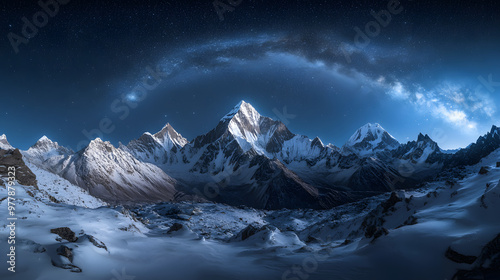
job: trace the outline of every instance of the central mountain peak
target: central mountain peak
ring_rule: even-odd
[[[368,123],[357,130],[350,138],[344,146],[342,150],[346,153],[354,152],[362,156],[369,155],[377,151],[386,149],[391,150],[396,148],[399,146],[399,142],[385,130],[382,126],[377,123],[374,124]]]
[[[282,122],[274,120],[268,117],[261,116],[252,105],[242,100],[227,114],[222,118],[216,128],[205,135],[197,137],[194,141],[195,147],[200,147],[218,141],[226,141],[224,139],[235,140],[243,151],[246,152],[252,149],[260,154],[264,154],[271,153],[280,149],[284,141],[291,139],[294,135],[286,127]]]
[[[221,119],[222,122],[226,122],[226,121],[235,119],[235,118],[240,121],[245,120],[246,120],[252,124],[257,125],[261,117],[261,116],[257,111],[251,104],[246,102],[242,100],[227,114]]]

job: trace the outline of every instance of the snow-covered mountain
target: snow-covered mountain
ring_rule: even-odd
[[[68,151],[45,137],[23,154],[25,157],[39,167],[59,175],[72,183],[81,187],[86,190],[92,195],[111,203],[128,202],[145,202],[172,201],[178,193],[174,186],[176,182],[159,168],[154,165],[140,161],[127,152],[116,148],[110,142],[105,142],[98,138],[94,140],[84,149],[76,153],[63,153]]]
[[[51,167],[56,167],[61,164],[64,165],[64,160],[66,160],[74,153],[71,149],[61,146],[56,142],[54,142],[45,136],[43,136],[32,146],[28,150],[23,153],[25,157],[29,158],[30,161],[40,166],[44,166],[47,170],[51,171]]]
[[[411,163],[415,164],[428,163],[432,163],[441,160],[440,156],[443,154],[437,143],[432,140],[428,135],[424,135],[420,133],[416,141],[411,141],[398,147],[397,149],[393,151],[393,156],[400,159],[407,160]]]
[[[7,136],[5,134],[1,134],[3,135],[0,135],[0,149],[5,150],[14,149],[7,140]]]
[[[361,156],[369,156],[374,154],[379,151],[389,150],[393,150],[400,146],[399,142],[384,129],[380,124],[376,123],[374,124],[368,123],[357,130],[344,145],[342,148],[342,153],[346,154],[353,153],[357,154]]]
[[[1,279],[102,279],[143,277],[154,280],[165,279],[165,275],[178,279],[206,279],[214,275],[219,279],[298,279],[302,276],[312,279],[331,279],[333,275],[340,279],[433,279],[497,279],[500,275],[500,227],[498,223],[500,167],[496,164],[500,155],[498,148],[482,159],[478,164],[461,169],[462,180],[450,175],[428,183],[418,189],[382,194],[326,210],[295,209],[263,210],[209,203],[165,203],[141,205],[130,207],[107,207],[97,201],[89,202],[89,207],[71,206],[71,200],[56,202],[46,195],[47,188],[39,189],[29,185],[18,185],[16,189],[17,215],[22,218],[16,236],[16,256],[22,256],[16,267],[16,275],[4,270],[0,272]],[[51,178],[35,167],[34,171],[44,184],[50,184]],[[7,240],[10,234],[10,227],[0,227],[0,238]],[[8,197],[7,188],[0,188],[0,197]],[[2,242],[0,249],[9,253],[9,244]],[[0,207],[7,207],[8,199],[0,199]],[[0,157],[0,165],[5,165],[5,157]],[[151,256],[156,260],[144,264]]]
[[[110,202],[170,201],[186,194],[232,205],[245,205],[264,209],[291,208],[327,208],[381,192],[415,187],[448,168],[474,163],[500,146],[500,134],[495,126],[487,135],[478,138],[478,142],[454,154],[445,154],[428,135],[419,134],[416,141],[401,144],[378,124],[368,124],[358,129],[345,145],[340,149],[330,144],[326,145],[319,139],[292,133],[283,123],[261,115],[251,104],[241,101],[227,114],[221,118],[215,128],[189,142],[168,124],[155,134],[146,132],[139,138],[117,148],[96,138],[88,147],[76,153],[44,137],[23,154],[28,160],[39,167],[59,175],[104,200]]]
[[[159,165],[177,163],[178,161],[177,152],[187,144],[189,143],[186,139],[179,134],[168,122],[162,129],[154,135],[148,132],[144,133],[139,139],[133,140],[126,146],[120,145],[121,149],[130,153],[136,158],[142,161],[152,163]]]
[[[485,157],[500,147],[500,128],[494,125],[488,133],[484,135],[479,137],[477,141],[473,143],[466,148],[458,151],[454,154],[449,157],[451,158],[448,162],[448,166],[467,165],[472,165],[478,163],[481,159]]]

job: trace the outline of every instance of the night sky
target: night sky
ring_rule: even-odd
[[[34,1],[3,1],[0,22],[2,38],[0,45],[0,83],[2,100],[0,104],[0,134],[5,133],[14,146],[25,150],[44,135],[77,151],[89,140],[83,131],[91,132],[90,138],[100,137],[116,145],[137,138],[145,131],[157,132],[168,122],[188,140],[207,132],[242,99],[249,102],[263,115],[282,120],[292,132],[313,137],[318,136],[325,142],[340,146],[361,126],[369,122],[379,123],[400,142],[415,140],[419,132],[427,133],[444,149],[464,147],[489,130],[492,124],[500,125],[497,105],[500,100],[500,5],[497,1],[418,1],[402,0],[399,4],[394,1],[280,1],[220,0],[217,8],[234,10],[217,13],[213,0],[193,1],[93,1],[71,0],[54,11],[44,19],[43,8]],[[24,16],[33,25],[33,15],[40,26],[35,34],[29,27],[25,30],[30,39],[25,39],[22,33]]]

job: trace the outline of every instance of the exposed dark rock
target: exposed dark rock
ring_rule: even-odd
[[[447,258],[452,261],[458,263],[462,263],[471,264],[475,262],[477,258],[478,257],[472,256],[467,256],[459,253],[455,251],[450,247],[449,246],[445,254],[446,258]]]
[[[10,150],[0,150],[0,177],[4,176],[7,177],[10,170],[7,169],[10,167],[15,167],[15,177],[17,181],[21,184],[25,186],[33,186],[38,189],[36,177],[34,173],[26,166],[21,153],[18,149]]]
[[[256,233],[260,230],[252,225],[248,225],[246,228],[241,231],[241,240],[243,241],[256,234]]]
[[[463,270],[459,270],[452,279],[453,280],[496,280],[500,279],[500,271],[491,270],[487,269],[476,269],[474,270],[469,271]]]
[[[394,192],[392,192],[390,198],[386,201],[381,204],[381,205],[383,209],[383,213],[385,213],[394,206],[395,206],[395,204],[403,200],[402,199],[402,198],[398,196],[398,194]]]
[[[389,233],[389,232],[386,228],[382,227],[383,228],[377,228],[373,235],[373,241],[377,239],[383,235],[388,235]]]
[[[500,235],[499,233],[492,241],[488,242],[482,250],[477,260],[477,264],[481,267],[487,267],[496,269],[500,270]]]
[[[479,174],[483,175],[488,173],[489,172],[489,168],[487,167],[483,167],[485,166],[481,167],[480,172],[479,170]]]
[[[178,223],[174,223],[170,228],[167,233],[170,233],[175,232],[180,230],[184,227],[183,225]]]
[[[51,229],[51,233],[57,234],[63,239],[65,239],[69,241],[70,242],[75,242],[79,239],[75,236],[75,234],[70,228],[66,227],[63,227],[59,228]]]
[[[49,194],[48,196],[50,201],[54,203],[60,203],[60,201],[55,198],[51,195]]]
[[[493,280],[500,279],[500,233],[491,241],[486,244],[483,248],[479,256],[473,263],[474,264],[474,268],[470,270],[460,270],[453,276],[452,280],[471,280],[475,279],[488,280]]]
[[[411,215],[403,224],[395,228],[397,229],[405,226],[414,225],[418,223],[418,219],[415,216]]]
[[[72,249],[66,246],[62,245],[58,248],[57,249],[57,254],[65,257],[71,262],[73,262],[73,254]]]
[[[483,194],[480,199],[481,204],[480,207],[482,207],[486,209],[488,208],[488,207],[485,202],[485,195]]]
[[[349,239],[345,239],[345,241],[341,244],[338,246],[345,246],[351,244],[353,241]]]
[[[308,236],[308,239],[307,237],[306,243],[321,243],[321,240],[317,238],[312,236]]]
[[[89,241],[95,246],[99,248],[106,249],[104,250],[108,251],[107,247],[104,243],[93,236],[91,235],[87,235]]]
[[[72,264],[63,264],[57,263],[52,260],[52,264],[53,266],[61,268],[70,270],[72,272],[77,273],[81,273],[82,271],[82,269],[77,266],[76,266]]]
[[[232,238],[232,240],[238,241],[242,241],[246,240],[260,232],[266,232],[264,231],[270,232],[277,229],[276,227],[268,225],[265,225],[261,227],[260,228],[253,225],[248,225],[247,227],[240,231],[237,235]]]

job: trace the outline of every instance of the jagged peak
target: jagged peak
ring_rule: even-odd
[[[161,130],[154,134],[154,136],[158,138],[162,138],[166,135],[168,134],[170,135],[174,134],[175,135],[179,135],[175,129],[169,124],[171,123],[167,123]]]
[[[496,125],[492,125],[492,127],[490,133],[495,134],[499,134],[499,132],[500,132],[498,127]]]
[[[92,140],[91,140],[88,146],[88,147],[95,146],[100,146],[104,145],[108,146],[112,146],[115,147],[108,141],[104,141],[100,138],[99,137]]]
[[[417,140],[418,142],[423,141],[427,139],[429,139],[429,137],[426,133],[425,136],[421,133],[420,132],[417,138]]]
[[[257,111],[251,104],[246,102],[242,99],[232,110],[221,119],[221,121],[225,121],[233,119],[236,115],[240,115],[253,120],[258,119],[259,119],[261,115],[257,112]]]
[[[53,143],[53,141],[46,136],[45,135],[41,137],[37,142],[38,142],[45,143],[43,142]]]
[[[84,153],[89,153],[87,152],[93,153],[96,151],[100,151],[104,150],[107,152],[113,152],[116,150],[115,146],[108,141],[104,141],[100,138],[96,138],[93,140],[91,140],[89,144],[83,150]]]
[[[8,150],[10,149],[14,149],[14,147],[10,145],[10,144],[7,139],[7,136],[5,134],[1,134],[3,135],[0,135],[0,149],[4,149]]]
[[[324,145],[320,138],[318,137],[316,137],[312,140],[311,145],[311,146],[315,146],[324,147]]]
[[[165,146],[165,148],[170,148],[171,144],[168,142],[171,142],[176,145],[182,147],[188,143],[190,142],[174,129],[170,123],[167,123],[160,131],[153,135],[152,136],[156,138],[159,142]]]

